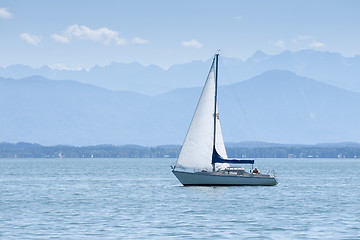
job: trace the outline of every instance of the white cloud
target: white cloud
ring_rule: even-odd
[[[321,42],[313,41],[312,42],[309,46],[309,47],[314,48],[324,48],[325,46],[325,44]]]
[[[101,43],[107,45],[113,44],[118,45],[125,45],[126,41],[125,39],[119,37],[118,32],[112,30],[105,27],[94,30],[86,26],[80,26],[76,24],[70,26],[61,34],[54,34],[50,37],[54,40],[61,43],[70,43],[73,39],[84,40],[88,40]]]
[[[88,70],[83,67],[81,66],[70,67],[66,65],[61,63],[56,63],[58,64],[51,64],[49,67],[54,70],[68,70],[77,71]]]
[[[201,43],[200,43],[196,40],[192,40],[190,41],[182,41],[182,46],[187,47],[201,48],[203,47]]]
[[[52,34],[51,37],[54,41],[61,43],[70,43],[70,38],[67,37],[67,36],[56,34]]]
[[[133,38],[131,42],[134,44],[147,44],[148,42],[149,41],[138,37],[134,37],[136,38]]]
[[[40,36],[32,35],[28,33],[22,33],[21,35],[20,33],[20,38],[24,41],[32,45],[37,46],[39,45],[42,40],[42,37]]]
[[[7,19],[8,19],[12,18],[12,14],[5,8],[0,8],[0,18]]]
[[[277,40],[279,41],[275,42],[275,46],[276,46],[284,50],[286,47],[285,46],[285,42],[282,40]]]

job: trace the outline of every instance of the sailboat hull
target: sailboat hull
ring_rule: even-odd
[[[240,186],[244,185],[253,186],[272,186],[277,184],[276,177],[263,174],[251,174],[244,176],[219,175],[215,173],[207,172],[187,172],[172,170],[173,173],[184,186]]]

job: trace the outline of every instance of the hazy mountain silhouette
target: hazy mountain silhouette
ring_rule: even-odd
[[[60,144],[81,145],[110,144],[139,144],[144,145],[181,144],[185,136],[201,92],[201,88],[186,88],[173,90],[156,96],[150,96],[124,91],[113,91],[98,87],[73,81],[54,81],[38,76],[35,76],[17,80],[0,78],[0,142],[29,142],[50,145]],[[324,142],[360,142],[360,114],[357,109],[360,103],[360,94],[330,86],[317,81],[299,76],[287,71],[272,70],[264,73],[248,80],[219,88],[219,108],[225,142],[258,141],[285,143],[308,144]],[[201,79],[204,83],[206,75]]]
[[[68,79],[91,84],[113,90],[122,90],[131,91],[148,95],[155,95],[179,88],[184,87],[193,87],[202,86],[203,80],[206,76],[208,71],[211,59],[205,62],[199,61],[195,61],[184,64],[175,65],[166,70],[154,65],[148,66],[144,66],[136,62],[128,64],[114,62],[105,66],[95,66],[88,71],[82,70],[60,70],[52,69],[46,66],[41,68],[35,69],[22,65],[15,65],[4,68],[0,68],[0,76],[4,77],[19,78],[27,77],[33,75],[40,75],[50,79],[59,80]],[[309,50],[303,50],[296,52],[285,51],[276,55],[268,55],[260,51],[254,52],[256,53],[245,61],[233,58],[220,58],[221,73],[222,71],[232,82],[236,82],[253,77],[269,70],[287,70],[302,76],[308,77],[331,85],[350,90],[360,92],[360,56],[356,56],[351,58],[344,57],[338,53],[324,52]]]

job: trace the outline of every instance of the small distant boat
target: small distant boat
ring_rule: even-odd
[[[172,166],[172,172],[184,186],[214,186],[259,185],[276,185],[277,181],[274,173],[272,174],[262,174],[256,169],[248,172],[242,167],[230,167],[230,164],[254,164],[254,160],[248,160],[228,159],[221,131],[219,116],[217,106],[217,89],[218,67],[218,60],[219,54],[215,54],[211,67],[195,112],[175,166]]]

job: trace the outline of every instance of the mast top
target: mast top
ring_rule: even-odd
[[[220,50],[219,49],[217,53],[215,53],[214,59],[216,67],[215,70],[215,81],[217,81],[217,75],[218,61],[219,54]]]

